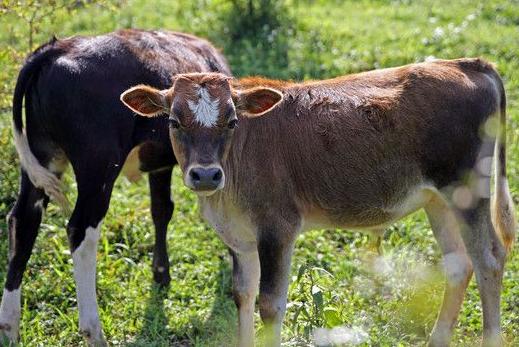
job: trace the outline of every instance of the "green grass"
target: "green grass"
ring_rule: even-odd
[[[44,42],[53,31],[60,36],[101,33],[121,27],[164,28],[195,33],[207,37],[223,49],[236,75],[263,74],[277,78],[316,79],[369,69],[399,65],[422,60],[429,56],[452,58],[464,56],[482,56],[496,63],[507,88],[509,122],[508,133],[509,178],[514,199],[519,206],[519,1],[377,1],[290,1],[280,19],[291,21],[276,29],[277,35],[232,39],[226,33],[233,30],[229,1],[161,1],[131,0],[115,10],[93,6],[78,10],[72,17],[63,12],[43,21],[35,38],[38,43]],[[161,291],[153,286],[151,270],[153,234],[146,180],[131,185],[124,177],[118,180],[104,225],[98,256],[98,296],[104,330],[111,344],[135,346],[224,346],[232,344],[236,327],[236,312],[230,294],[230,269],[226,249],[213,231],[200,219],[195,198],[182,184],[177,170],[173,185],[176,208],[168,236],[173,281],[168,291]],[[339,326],[360,327],[368,334],[365,346],[413,346],[425,343],[438,311],[443,289],[440,255],[424,214],[418,213],[397,223],[387,231],[382,245],[389,264],[384,271],[373,272],[369,265],[366,236],[348,231],[323,230],[306,233],[299,238],[294,256],[289,298],[290,302],[283,333],[287,345],[310,345],[313,328]],[[76,346],[83,343],[78,333],[78,318],[70,255],[65,232],[66,220],[52,203],[46,214],[25,278],[22,303],[21,344],[25,346]],[[0,96],[0,161],[0,260],[2,270],[8,259],[5,217],[15,198],[17,189],[17,167],[10,139],[10,96],[21,57],[27,52],[26,27],[12,16],[4,16],[0,21],[0,62],[2,66],[0,86],[5,91]],[[517,245],[506,267],[502,303],[504,332],[511,345],[519,346],[519,253]],[[454,337],[454,346],[473,346],[479,341],[482,331],[479,297],[474,279],[470,285]],[[75,186],[68,176],[70,198],[74,200]],[[0,281],[5,280],[5,271],[1,270]],[[262,326],[257,315],[257,328]]]

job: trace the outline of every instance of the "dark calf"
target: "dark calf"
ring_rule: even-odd
[[[91,345],[105,345],[97,308],[95,288],[95,269],[97,242],[99,238],[101,223],[108,209],[112,188],[130,152],[130,159],[139,158],[141,171],[149,172],[152,215],[156,231],[153,265],[154,279],[161,284],[167,284],[170,280],[166,238],[166,230],[174,208],[170,195],[171,170],[176,163],[169,141],[167,119],[144,119],[136,116],[119,102],[118,97],[122,91],[137,83],[145,82],[160,89],[171,85],[175,74],[189,72],[218,72],[228,75],[230,72],[223,57],[206,41],[186,34],[158,31],[123,30],[101,36],[89,37],[74,37],[61,40],[55,39],[39,48],[28,58],[19,75],[13,101],[14,137],[22,168],[20,194],[9,218],[10,260],[0,311],[0,333],[8,336],[11,341],[17,340],[20,315],[20,287],[23,273],[32,250],[43,211],[50,198],[66,208],[68,203],[60,188],[60,178],[68,163],[72,166],[77,181],[78,197],[67,228],[74,264],[81,328]],[[25,97],[26,126],[24,130],[22,118],[22,102]]]

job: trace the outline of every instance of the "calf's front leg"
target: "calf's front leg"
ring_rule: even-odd
[[[233,297],[238,310],[239,319],[238,332],[238,347],[250,347],[254,346],[254,309],[256,296],[258,292],[258,287],[260,275],[260,266],[257,252],[243,253],[231,252],[233,259]]]
[[[265,346],[279,346],[281,342],[281,328],[286,309],[287,295],[292,252],[294,245],[296,229],[288,230],[285,228],[267,228],[260,230],[258,244],[258,250],[261,270],[259,303],[260,309],[260,314],[265,326]]]
[[[171,198],[171,180],[172,168],[159,171],[149,174],[149,183],[151,198],[151,212],[155,228],[155,242],[153,254],[153,274],[155,282],[163,286],[168,286],[171,280],[169,268],[169,261],[167,247],[167,228],[172,216],[174,208],[174,204]]]

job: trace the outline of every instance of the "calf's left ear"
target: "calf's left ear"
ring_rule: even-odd
[[[138,85],[127,90],[121,94],[120,99],[126,106],[139,115],[146,117],[154,117],[164,113],[168,113],[171,106],[171,100],[168,96],[168,90],[161,91],[145,85]]]
[[[282,101],[283,97],[282,93],[279,91],[271,88],[263,87],[257,87],[241,91],[237,91],[235,95],[237,110],[243,115],[250,117],[258,117],[270,111],[278,105]]]

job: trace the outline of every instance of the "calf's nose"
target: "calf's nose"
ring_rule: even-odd
[[[208,168],[200,167],[192,167],[189,172],[189,176],[194,190],[205,191],[209,191],[216,190],[220,185],[222,181],[223,177],[223,173],[221,169],[213,167]]]

